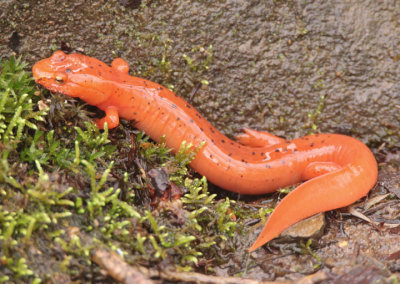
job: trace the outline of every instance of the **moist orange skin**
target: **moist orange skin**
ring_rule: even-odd
[[[320,212],[331,210],[351,204],[367,194],[377,181],[377,163],[371,151],[361,142],[351,137],[337,134],[320,134],[307,136],[289,141],[280,138],[268,133],[246,129],[233,141],[222,134],[209,123],[205,118],[183,99],[163,86],[144,79],[128,75],[129,65],[120,58],[114,60],[111,67],[96,59],[79,54],[65,54],[59,50],[49,58],[37,62],[32,69],[37,83],[54,92],[58,92],[73,97],[78,97],[104,111],[107,116],[95,122],[101,129],[107,121],[109,129],[119,125],[119,118],[134,121],[137,128],[146,132],[153,140],[158,141],[165,135],[167,146],[177,151],[184,140],[196,146],[205,143],[189,166],[206,177],[211,182],[224,189],[242,194],[263,194],[307,180],[295,189],[281,201],[270,216],[263,230],[249,250],[252,251],[278,236],[284,229],[301,220]]]

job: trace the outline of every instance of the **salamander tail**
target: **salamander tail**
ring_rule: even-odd
[[[278,205],[267,221],[262,231],[255,242],[248,251],[253,251],[279,235],[285,229],[299,221],[318,213],[327,211],[346,206],[353,203],[367,194],[377,181],[377,164],[371,152],[368,166],[357,163],[351,163],[340,169],[314,178],[303,183],[286,196]]]

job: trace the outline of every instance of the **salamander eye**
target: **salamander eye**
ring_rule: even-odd
[[[67,74],[71,72],[71,69],[69,68],[64,71],[67,73]]]
[[[62,84],[64,81],[62,77],[60,76],[56,76],[55,79],[57,83]]]
[[[58,84],[62,84],[66,82],[68,78],[68,76],[64,73],[66,72],[61,72],[57,74],[56,73],[54,78],[55,80]]]

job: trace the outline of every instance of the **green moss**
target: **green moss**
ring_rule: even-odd
[[[305,254],[307,254],[313,257],[317,262],[314,266],[314,269],[318,269],[323,263],[320,257],[313,251],[312,247],[312,243],[313,243],[312,239],[309,239],[305,244],[302,242],[300,242],[300,253]]]
[[[16,59],[12,56],[9,61],[1,62],[0,89],[1,94],[0,103],[0,140],[8,147],[15,148],[22,137],[22,132],[25,127],[33,129],[37,129],[37,128],[33,121],[43,121],[47,110],[43,110],[33,111],[34,105],[39,100],[29,96],[33,94],[33,81],[29,73],[25,72],[26,63],[22,63],[20,58]]]
[[[213,47],[211,44],[207,49],[202,46],[197,46],[192,48],[190,55],[184,53],[182,56],[191,72],[197,74],[198,78],[196,80],[204,85],[209,85],[209,81],[204,78],[203,77],[206,72],[209,68],[213,57]]]
[[[320,100],[315,110],[311,112],[308,113],[309,122],[305,125],[304,124],[304,128],[310,128],[310,134],[317,132],[318,132],[318,129],[319,125],[321,122],[319,118],[324,108],[325,104],[325,97],[324,95],[320,97]]]

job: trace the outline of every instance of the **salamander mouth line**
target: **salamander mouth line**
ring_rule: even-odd
[[[63,80],[61,77],[47,76],[41,76],[39,77],[34,77],[35,81],[35,83],[40,84],[47,81],[55,84],[55,86],[63,86],[67,84],[71,86],[89,88],[88,86],[81,84],[69,81],[68,82]],[[94,90],[99,91],[101,89],[93,88]]]

